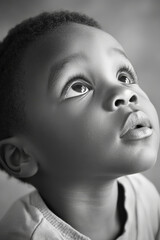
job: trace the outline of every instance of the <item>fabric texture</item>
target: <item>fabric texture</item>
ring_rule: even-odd
[[[90,238],[82,234],[61,219],[48,209],[46,205],[40,196],[37,190],[34,191],[15,202],[0,222],[0,239],[3,240],[91,240]],[[118,179],[118,183],[123,187],[124,193],[124,205],[127,215],[124,231],[121,236],[115,240],[160,240],[160,198],[158,193],[153,184],[142,175],[140,174],[134,174],[128,176],[122,177]]]

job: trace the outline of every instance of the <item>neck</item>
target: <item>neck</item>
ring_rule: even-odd
[[[120,227],[119,220],[117,204],[118,200],[118,185],[116,180],[96,179],[81,183],[75,183],[75,181],[66,181],[62,183],[57,184],[58,181],[54,181],[56,185],[49,184],[45,184],[39,191],[46,204],[50,210],[77,230],[83,234],[89,237],[94,240],[95,239],[107,240],[108,239],[115,239],[120,231]]]

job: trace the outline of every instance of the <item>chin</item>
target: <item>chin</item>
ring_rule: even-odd
[[[157,136],[153,134],[152,138],[144,139],[144,141],[140,141],[130,144],[128,144],[127,153],[126,151],[121,152],[121,156],[123,160],[123,163],[126,174],[128,174],[142,172],[146,171],[153,167],[156,162],[158,155],[159,142]]]
[[[129,162],[130,162],[130,166],[128,166],[128,169],[126,169],[127,173],[128,174],[137,173],[146,171],[150,169],[155,165],[157,158],[157,152],[155,152],[151,150],[149,151],[148,151],[144,153],[143,152],[138,156],[137,156],[136,160],[135,158],[131,158]]]
[[[138,151],[130,152],[130,154],[120,155],[118,161],[118,163],[116,159],[117,164],[114,165],[114,172],[117,173],[117,176],[122,176],[137,173],[143,172],[148,170],[152,168],[156,162],[157,158],[157,150],[155,149],[150,148],[146,149],[142,148],[140,152],[140,150]]]

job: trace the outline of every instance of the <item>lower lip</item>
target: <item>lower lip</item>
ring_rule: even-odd
[[[140,127],[142,128],[131,129],[126,132],[123,136],[120,137],[127,140],[136,140],[146,138],[152,135],[153,131],[151,128],[145,127]]]

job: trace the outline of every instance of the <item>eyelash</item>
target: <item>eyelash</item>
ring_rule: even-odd
[[[91,85],[91,84],[83,73],[79,73],[74,75],[70,78],[69,79],[67,83],[64,88],[62,93],[64,93],[65,94],[70,87],[75,83],[80,82],[80,81],[81,80],[77,81],[77,79],[81,79],[83,82],[84,80],[84,85],[85,83],[90,90],[92,88]],[[119,75],[124,72],[125,74],[125,72],[129,74],[130,76],[134,81],[135,82],[131,84],[137,84],[138,82],[137,76],[136,74],[131,67],[127,65],[124,65],[119,67],[116,75],[118,78],[118,74]]]

